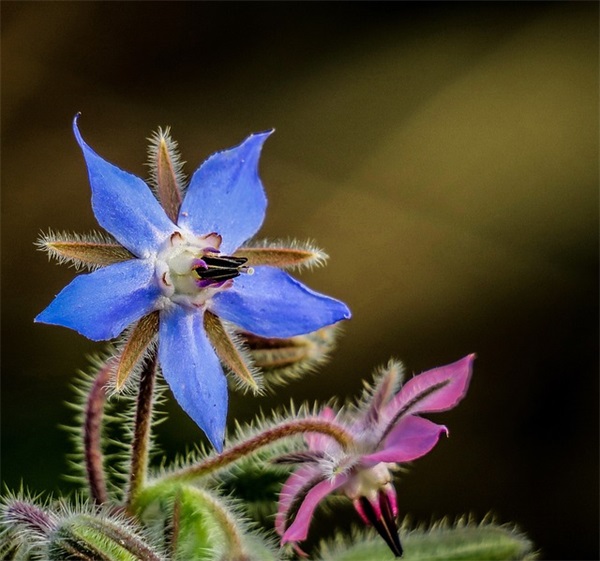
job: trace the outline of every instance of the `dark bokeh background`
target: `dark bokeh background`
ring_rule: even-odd
[[[354,395],[374,368],[395,355],[414,373],[478,352],[470,395],[458,409],[435,418],[449,425],[452,437],[416,464],[399,488],[401,509],[422,520],[469,511],[481,517],[490,509],[503,521],[517,521],[549,559],[598,559],[598,3],[405,4],[315,3],[2,3],[2,480],[14,489],[21,480],[33,490],[69,488],[61,478],[68,439],[56,426],[68,422],[69,381],[77,369],[86,366],[85,354],[101,348],[68,330],[33,324],[32,319],[73,276],[73,270],[52,264],[32,246],[40,230],[88,231],[97,227],[90,209],[86,169],[71,132],[71,118],[79,110],[84,137],[103,157],[143,177],[146,137],[160,125],[170,125],[191,171],[211,152],[239,143],[249,132],[277,127],[262,155],[261,173],[271,202],[263,233],[269,237],[314,238],[331,256],[329,267],[302,275],[307,284],[346,301],[355,312],[330,366],[266,399],[233,396],[229,418],[248,419],[257,408],[288,401]],[[202,437],[198,429],[171,402],[169,422],[163,425],[160,442],[170,455]]]

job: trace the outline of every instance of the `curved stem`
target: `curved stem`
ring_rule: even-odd
[[[211,457],[198,464],[178,470],[161,478],[162,481],[181,481],[200,477],[220,469],[256,451],[261,448],[278,440],[305,433],[318,433],[329,436],[335,440],[342,448],[346,449],[353,444],[354,440],[351,434],[343,427],[330,421],[318,418],[307,418],[287,422],[266,430],[247,440],[238,444],[219,455]]]
[[[133,501],[145,483],[148,465],[154,395],[154,390],[157,362],[157,351],[153,348],[142,371],[135,415],[129,479],[125,508],[130,511]]]
[[[114,366],[114,360],[108,360],[100,369],[91,386],[86,402],[84,413],[83,440],[84,459],[90,495],[94,502],[99,505],[108,501],[108,496],[103,465],[103,456],[101,442],[101,436],[102,422],[106,397],[106,386],[110,379],[111,371]]]

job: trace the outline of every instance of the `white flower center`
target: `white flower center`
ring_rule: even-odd
[[[215,294],[232,286],[233,278],[238,277],[241,272],[252,273],[252,269],[243,266],[247,259],[220,255],[221,236],[215,233],[208,234],[201,236],[187,236],[181,232],[175,232],[165,243],[159,252],[156,259],[156,277],[164,295],[173,302],[187,307],[196,308],[203,306]]]
[[[362,468],[359,466],[356,471],[350,479],[341,489],[347,496],[353,500],[363,497],[373,497],[377,495],[378,491],[384,487],[392,481],[392,476],[389,467],[395,464],[381,462],[370,468]]]

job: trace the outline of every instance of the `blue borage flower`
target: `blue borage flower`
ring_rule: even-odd
[[[237,147],[213,155],[196,170],[184,192],[180,162],[168,132],[157,132],[150,150],[153,187],[156,197],[143,180],[105,161],[83,140],[74,117],[74,133],[86,160],[92,192],[92,207],[99,224],[114,237],[98,236],[90,238],[48,235],[39,244],[53,256],[89,267],[93,272],[77,276],[34,321],[68,327],[93,340],[110,340],[124,333],[115,385],[119,389],[158,336],[158,356],[162,372],[179,404],[204,431],[215,448],[222,449],[227,409],[227,384],[221,362],[237,376],[241,385],[259,391],[261,382],[238,343],[230,325],[260,337],[286,338],[308,333],[351,317],[344,303],[311,290],[280,269],[320,261],[324,254],[307,246],[282,247],[276,244],[243,245],[258,231],[264,219],[267,201],[257,170],[261,148],[271,132],[253,134]]]

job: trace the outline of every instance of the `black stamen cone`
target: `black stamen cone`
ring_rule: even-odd
[[[206,268],[202,267],[197,267],[194,269],[199,278],[205,280],[209,280],[219,282],[234,278],[240,275],[240,270],[247,261],[247,258],[242,257],[220,256],[204,256],[202,259],[206,265]]]
[[[389,499],[383,491],[379,491],[379,503],[381,511],[381,518],[378,518],[371,502],[365,496],[359,499],[363,512],[367,518],[387,544],[396,557],[401,557],[403,552]]]

